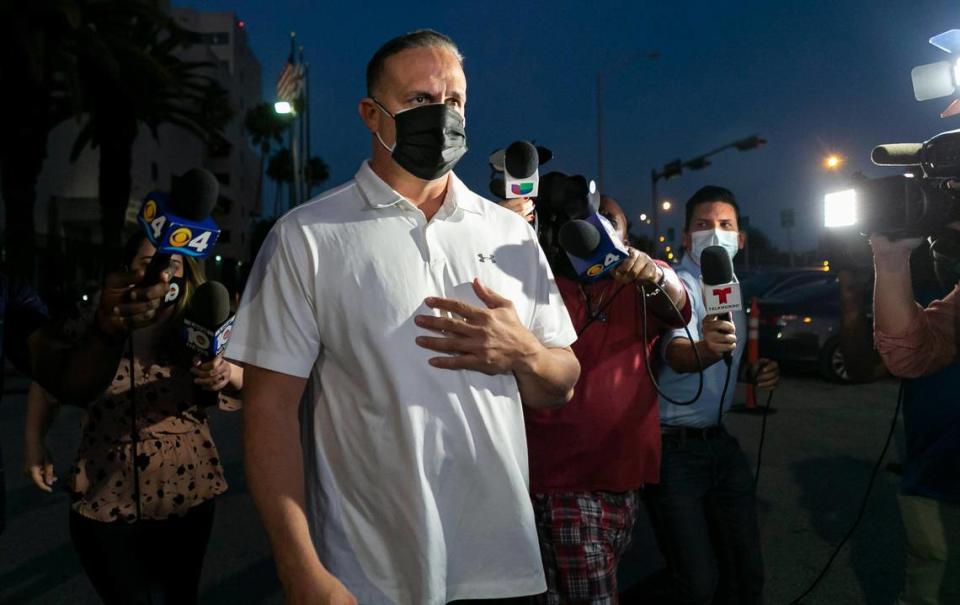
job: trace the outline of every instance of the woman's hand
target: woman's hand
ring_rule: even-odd
[[[52,486],[57,481],[51,457],[41,437],[28,435],[25,439],[24,468],[24,473],[34,484],[39,489],[49,493],[53,491]]]
[[[193,366],[190,371],[195,375],[194,383],[207,391],[220,391],[229,385],[233,371],[234,366],[230,363],[224,360],[222,356],[218,356],[213,359],[205,362],[199,357],[193,358]]]

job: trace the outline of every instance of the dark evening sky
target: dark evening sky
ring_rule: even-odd
[[[390,36],[428,26],[452,36],[464,54],[468,84],[467,129],[470,151],[456,169],[470,187],[487,196],[488,153],[519,138],[533,139],[553,149],[556,157],[546,168],[596,177],[596,74],[604,72],[605,189],[622,203],[632,219],[649,207],[649,170],[676,158],[686,159],[756,132],[769,141],[764,148],[743,153],[729,151],[715,157],[713,165],[661,185],[662,196],[680,203],[705,183],[725,185],[737,193],[745,215],[785,248],[785,233],[778,222],[781,208],[794,208],[797,224],[794,236],[797,250],[813,248],[821,230],[822,193],[839,187],[842,176],[825,173],[820,162],[828,150],[847,156],[846,169],[877,176],[891,172],[869,164],[869,151],[877,143],[921,140],[943,130],[960,127],[960,118],[941,120],[938,115],[951,99],[918,103],[913,99],[909,70],[915,65],[946,59],[948,55],[928,44],[929,37],[960,25],[960,3],[945,1],[880,2],[861,0],[667,3],[663,2],[366,2],[334,3],[301,0],[178,0],[174,3],[204,10],[233,10],[243,21],[263,71],[264,97],[272,102],[275,80],[289,52],[289,31],[296,31],[311,65],[313,150],[331,166],[330,187],[350,178],[369,151],[370,139],[356,114],[356,102],[364,93],[364,68],[371,54]],[[662,54],[657,61],[630,58],[651,49]],[[667,224],[682,228],[682,212],[672,211]]]

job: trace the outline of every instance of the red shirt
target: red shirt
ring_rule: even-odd
[[[657,395],[644,364],[644,356],[649,355],[655,371],[652,351],[662,329],[681,327],[689,321],[691,311],[689,299],[681,311],[683,319],[677,318],[668,323],[656,318],[648,308],[647,343],[642,342],[643,331],[641,293],[636,287],[626,286],[616,295],[619,283],[606,279],[579,287],[579,283],[557,276],[556,281],[575,327],[580,332],[589,320],[592,311],[610,302],[605,311],[606,321],[598,319],[592,322],[572,346],[581,366],[581,373],[572,399],[562,408],[541,410],[524,408],[529,455],[531,493],[571,491],[628,491],[659,480],[661,446]]]

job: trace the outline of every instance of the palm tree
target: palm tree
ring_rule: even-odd
[[[311,156],[305,167],[305,175],[307,186],[307,198],[311,197],[314,188],[319,186],[329,178],[329,171],[327,166],[323,160],[317,156]]]
[[[0,88],[4,93],[0,95],[0,195],[4,200],[6,229],[5,238],[7,269],[32,280],[33,275],[35,248],[34,212],[37,179],[45,159],[48,134],[55,125],[70,115],[66,87],[69,79],[61,76],[70,65],[70,58],[61,42],[70,37],[77,24],[78,12],[71,4],[60,2],[2,2],[0,8]]]
[[[101,212],[101,227],[106,259],[116,258],[131,190],[132,149],[141,125],[145,124],[157,140],[160,125],[172,124],[190,132],[212,147],[224,143],[222,132],[232,114],[226,92],[210,74],[211,63],[183,61],[175,52],[190,41],[190,33],[180,28],[155,0],[84,0],[84,22],[77,35],[75,49],[80,87],[80,115],[83,123],[72,151],[74,160],[88,144],[100,150],[98,183]]]
[[[273,107],[266,103],[260,103],[248,110],[244,119],[244,126],[254,146],[259,148],[260,154],[260,163],[256,198],[258,203],[262,203],[262,192],[265,162],[271,151],[274,143],[281,144],[288,125],[285,120],[274,111]]]
[[[275,185],[274,216],[278,216],[280,211],[281,192],[283,183],[291,184],[294,176],[294,171],[291,153],[289,149],[283,148],[274,153],[271,157],[266,170],[266,175],[274,181]]]

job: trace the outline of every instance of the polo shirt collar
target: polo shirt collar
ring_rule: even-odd
[[[372,208],[385,208],[393,206],[405,200],[403,196],[397,192],[378,176],[369,165],[369,160],[365,160],[356,174],[355,179],[367,204]],[[476,214],[482,213],[482,205],[485,201],[469,190],[466,186],[452,171],[444,204],[445,208],[449,204],[449,212],[451,216],[459,209]]]

